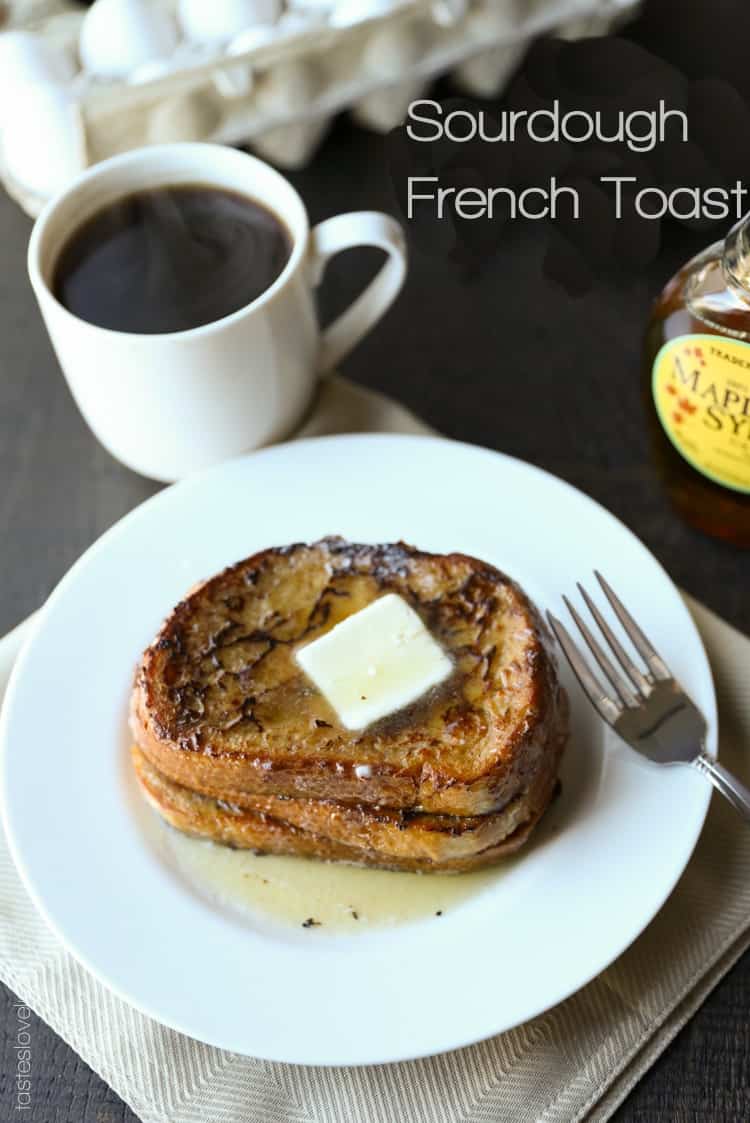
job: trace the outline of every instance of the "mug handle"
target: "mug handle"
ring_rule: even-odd
[[[317,368],[321,374],[328,374],[345,355],[349,353],[385,312],[400,291],[406,275],[407,261],[405,237],[401,226],[395,219],[383,213],[362,211],[339,215],[319,223],[311,232],[312,283],[316,287],[321,281],[328,261],[337,253],[356,246],[372,246],[385,250],[389,257],[375,277],[366,288],[354,301],[322,334]]]

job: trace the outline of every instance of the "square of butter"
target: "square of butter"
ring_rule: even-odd
[[[452,662],[424,625],[418,614],[398,594],[387,594],[342,621],[329,632],[301,648],[296,655],[297,662],[334,709],[341,723],[350,730],[361,729],[407,706],[449,675],[453,667]]]

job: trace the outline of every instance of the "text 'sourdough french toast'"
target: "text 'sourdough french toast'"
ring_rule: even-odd
[[[522,589],[492,566],[462,554],[428,554],[403,544],[368,546],[333,539],[266,550],[230,568],[200,586],[176,607],[141,660],[132,697],[132,731],[141,751],[162,775],[187,788],[240,806],[243,795],[291,796],[469,816],[498,810],[526,788],[566,736],[568,715],[543,623]],[[397,593],[411,605],[454,662],[454,674],[414,705],[361,731],[347,730],[295,661],[296,650],[386,592]]]

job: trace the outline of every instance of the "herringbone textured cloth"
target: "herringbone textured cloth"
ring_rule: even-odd
[[[19,880],[4,841],[0,837],[0,977],[93,1067],[146,1123],[466,1123],[573,1123],[578,1120],[604,1121],[750,942],[750,830],[724,801],[714,798],[704,832],[688,869],[665,907],[639,940],[597,980],[547,1014],[511,1032],[457,1052],[411,1063],[356,1069],[319,1069],[262,1062],[210,1048],[157,1024],[114,996],[63,950],[34,909]],[[721,721],[720,759],[746,779],[750,773],[750,686],[743,671],[750,663],[750,641],[696,603],[688,602],[704,639],[716,679]],[[425,431],[400,407],[339,381],[329,383],[304,430],[305,435],[358,430]]]

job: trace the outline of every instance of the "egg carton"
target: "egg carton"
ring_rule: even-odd
[[[439,74],[451,73],[461,89],[476,96],[493,97],[500,92],[534,36],[551,31],[572,37],[603,33],[632,13],[639,0],[96,0],[88,10],[62,0],[17,0],[0,7],[6,18],[0,37],[0,177],[9,193],[32,215],[88,165],[139,145],[190,140],[246,145],[282,169],[298,169],[311,159],[334,115],[347,108],[358,125],[385,133],[403,120],[408,107]]]

